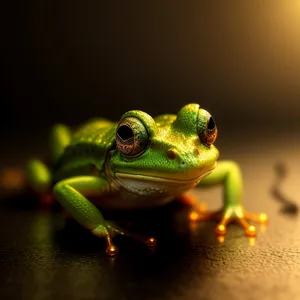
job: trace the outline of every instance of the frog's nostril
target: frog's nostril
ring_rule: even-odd
[[[200,154],[200,150],[198,148],[194,148],[194,152],[197,156],[198,155]]]
[[[169,149],[167,152],[168,158],[173,159],[171,160],[176,159],[177,155],[177,151],[173,149]]]

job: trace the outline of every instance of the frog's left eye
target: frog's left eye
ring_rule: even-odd
[[[217,137],[217,134],[218,132],[216,124],[212,116],[207,112],[206,124],[199,130],[198,134],[200,139],[202,143],[209,147],[210,147],[210,145],[214,143]]]
[[[148,142],[149,138],[148,133],[143,123],[138,119],[134,117],[126,117],[119,123],[116,134],[116,143],[117,147],[121,153],[125,156],[135,156],[141,154],[146,149]]]

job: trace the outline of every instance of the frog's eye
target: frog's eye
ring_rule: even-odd
[[[125,156],[135,156],[142,153],[145,150],[149,140],[148,133],[143,123],[138,119],[134,117],[126,117],[119,123],[116,134],[116,143],[117,147],[121,153]]]
[[[216,124],[212,116],[211,116],[207,111],[206,122],[207,123],[203,124],[205,126],[200,126],[200,128],[198,128],[198,134],[200,139],[203,144],[209,147],[210,147],[211,144],[213,144],[217,137],[217,134],[218,132]]]

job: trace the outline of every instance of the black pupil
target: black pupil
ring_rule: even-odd
[[[134,135],[132,129],[126,125],[123,125],[119,127],[118,132],[117,132],[120,138],[125,141],[133,137]]]
[[[215,128],[215,122],[213,118],[211,116],[210,118],[207,125],[207,129],[212,130]]]

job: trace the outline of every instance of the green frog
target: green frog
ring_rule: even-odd
[[[54,197],[73,218],[97,237],[105,237],[107,244],[106,253],[112,256],[118,254],[118,249],[113,242],[112,237],[115,233],[131,235],[116,224],[105,219],[100,209],[106,208],[123,210],[146,209],[167,204],[176,198],[193,206],[196,212],[191,215],[192,220],[217,220],[216,233],[225,236],[227,225],[234,220],[242,226],[247,236],[255,236],[257,229],[247,221],[266,222],[267,218],[265,214],[251,214],[245,211],[242,202],[243,183],[240,168],[234,161],[217,161],[220,153],[214,144],[218,131],[214,118],[198,104],[188,104],[181,108],[178,113],[161,115],[154,118],[142,111],[132,110],[125,113],[118,123],[100,118],[91,120],[74,130],[65,125],[58,124],[53,127],[50,134],[50,149],[51,163],[47,165],[40,159],[31,159],[27,169],[28,181],[33,190],[41,195],[50,190]],[[221,209],[215,212],[202,209],[194,195],[190,192],[193,188],[221,184],[224,188],[224,203]],[[148,246],[154,246],[156,241],[154,237],[144,240]]]

